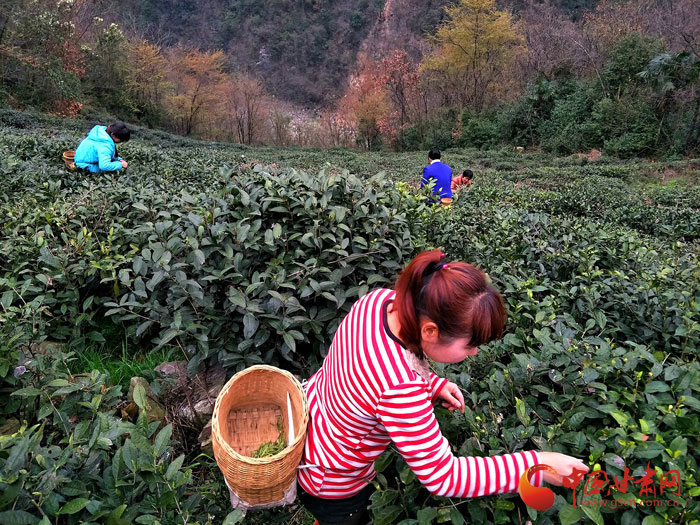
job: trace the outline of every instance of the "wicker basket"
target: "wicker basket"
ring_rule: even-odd
[[[238,373],[229,380],[217,398],[212,417],[212,441],[215,458],[230,488],[242,500],[251,505],[261,505],[281,501],[296,478],[296,470],[301,460],[308,421],[308,407],[306,397],[299,382],[288,372],[266,365],[256,365]],[[287,406],[287,392],[291,399],[293,426],[295,433],[293,443],[278,454],[263,458],[250,457],[261,444],[277,440],[279,435],[278,420],[282,419],[285,436],[289,435],[289,426]]]
[[[65,163],[67,168],[72,169],[70,170],[75,169],[74,159],[75,155],[75,151],[72,150],[66,151],[62,154],[62,157]]]

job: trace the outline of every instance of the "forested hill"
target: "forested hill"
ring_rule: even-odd
[[[116,17],[120,25],[126,22],[137,27],[151,39],[169,45],[181,43],[210,48],[222,48],[229,54],[235,67],[251,69],[265,79],[269,91],[278,97],[302,105],[318,106],[337,99],[347,75],[353,70],[359,49],[370,51],[377,47],[398,46],[414,54],[418,52],[418,44],[427,32],[433,31],[442,18],[444,6],[452,2],[446,0],[137,0],[124,0]],[[559,5],[576,17],[585,9],[594,6],[598,0],[552,0],[552,4]],[[498,4],[517,12],[529,0],[501,0]]]

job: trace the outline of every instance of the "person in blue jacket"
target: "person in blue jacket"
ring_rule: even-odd
[[[95,126],[80,143],[75,152],[74,162],[76,167],[88,170],[93,173],[97,173],[120,170],[127,167],[128,163],[117,156],[116,144],[127,142],[130,138],[130,131],[124,122],[117,121],[109,126]]]
[[[430,200],[434,203],[442,199],[447,198],[451,199],[453,195],[451,188],[452,170],[450,166],[440,161],[441,155],[440,150],[436,148],[432,148],[428,153],[429,165],[424,168],[420,188],[427,186],[430,182],[432,178],[435,182],[433,189],[433,193],[436,198]]]

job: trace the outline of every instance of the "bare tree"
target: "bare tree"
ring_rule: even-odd
[[[256,78],[246,73],[239,72],[234,74],[228,84],[226,92],[226,109],[233,128],[233,133],[239,143],[251,144],[258,140],[264,118],[266,95],[261,82]]]
[[[555,71],[565,66],[573,72],[589,69],[585,66],[588,60],[575,45],[575,41],[581,41],[583,37],[581,30],[562,9],[549,4],[530,1],[520,15],[520,19],[517,26],[520,32],[524,36],[528,52],[520,56],[522,69],[526,78],[534,76],[551,79]]]

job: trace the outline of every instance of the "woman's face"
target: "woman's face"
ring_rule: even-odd
[[[443,343],[430,343],[423,340],[422,349],[425,355],[436,362],[447,363],[457,363],[462,361],[468,356],[473,356],[477,354],[478,348],[469,345],[469,338],[459,338]]]
[[[437,362],[446,363],[457,363],[462,361],[468,356],[473,356],[477,354],[478,348],[469,344],[469,338],[440,338],[437,326],[433,321],[423,321],[421,324],[421,348],[426,356]]]

